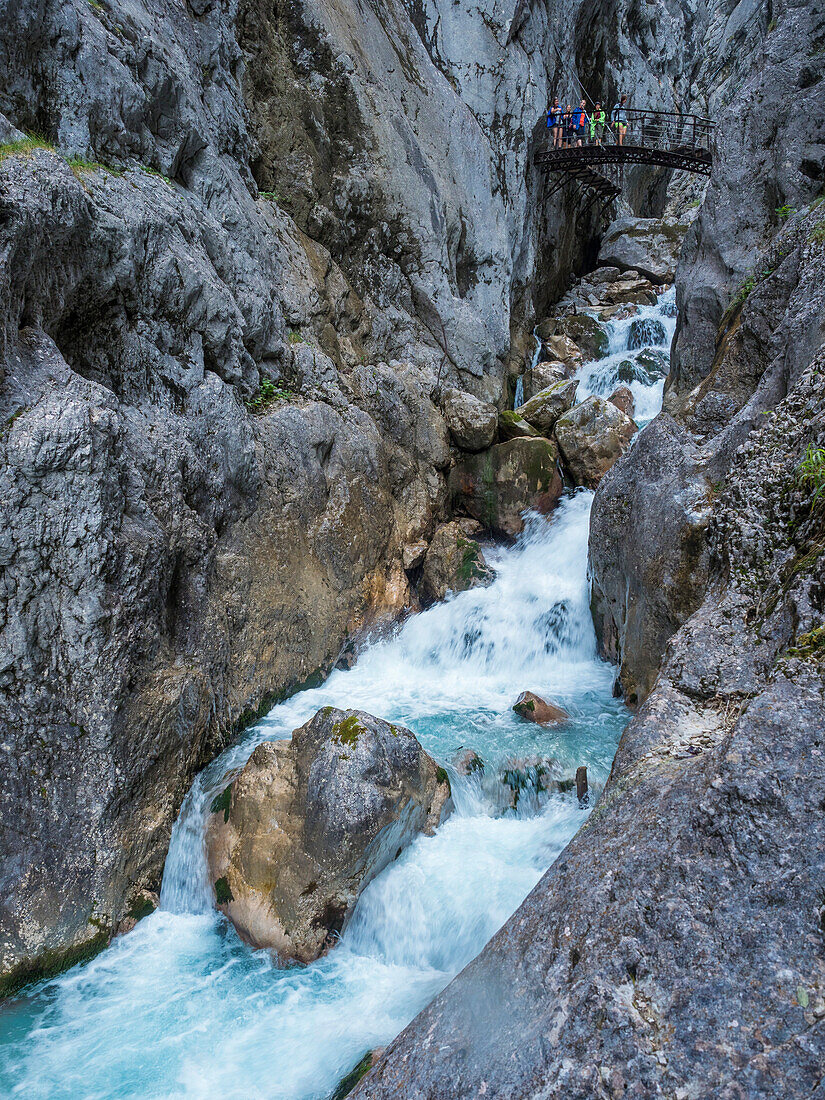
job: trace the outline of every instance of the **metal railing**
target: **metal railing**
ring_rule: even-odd
[[[705,174],[710,174],[714,145],[715,123],[705,117],[674,112],[626,109],[626,130],[620,140],[619,129],[611,121],[610,112],[605,111],[605,124],[596,128],[592,138],[589,121],[580,146],[577,135],[555,147],[550,136],[536,155],[536,162],[552,171],[569,171],[582,164],[593,165],[611,163],[644,163],[684,169]]]

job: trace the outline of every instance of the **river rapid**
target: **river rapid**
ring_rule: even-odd
[[[277,707],[195,779],[175,826],[164,874],[160,909],[90,962],[27,990],[0,1008],[0,1095],[35,1100],[162,1100],[219,1097],[223,1100],[323,1100],[365,1051],[387,1043],[477,953],[525,897],[581,825],[607,777],[628,712],[612,695],[614,670],[598,658],[588,602],[587,543],[592,493],[581,490],[566,496],[549,519],[531,516],[515,545],[485,551],[497,574],[490,588],[470,590],[409,619],[395,634],[363,651],[354,669],[334,672],[322,687],[302,692]],[[266,952],[249,949],[215,908],[204,857],[204,820],[210,802],[263,739],[283,738],[325,705],[361,709],[412,729],[428,752],[449,769],[456,809],[433,837],[420,837],[365,890],[336,950],[309,966],[277,969]],[[579,399],[630,383],[642,424],[659,410],[664,376],[653,364],[666,358],[675,323],[672,290],[638,316],[648,328],[625,321],[608,322],[609,355],[581,370]],[[506,762],[530,756],[553,759],[564,777],[586,763],[591,785],[590,806],[579,806],[574,792],[523,796],[514,810],[499,775]],[[511,706],[526,688],[566,707],[572,720],[559,728],[541,728],[518,719]],[[485,760],[484,776],[459,777],[450,763],[461,748],[472,748]]]

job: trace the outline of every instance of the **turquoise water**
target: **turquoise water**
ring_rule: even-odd
[[[509,760],[531,754],[553,758],[564,776],[585,762],[595,794],[607,776],[627,712],[612,696],[613,669],[597,659],[588,606],[586,551],[591,494],[583,491],[564,500],[549,521],[533,516],[517,545],[491,554],[497,577],[489,588],[469,591],[408,620],[398,634],[366,651],[352,670],[335,672],[321,688],[302,693],[283,704],[200,775],[186,799],[174,832],[164,876],[161,908],[91,961],[8,1002],[0,1012],[0,1095],[30,1099],[197,1098],[296,1100],[325,1097],[366,1050],[387,1043],[481,948],[520,903],[587,816],[573,795],[551,795],[510,808],[498,772]],[[337,949],[311,966],[277,970],[266,952],[249,949],[214,909],[203,854],[203,814],[210,799],[242,765],[258,741],[286,736],[323,705],[362,708],[412,729],[430,753],[447,765],[461,746],[476,749],[486,762],[485,779],[452,776],[456,810],[433,837],[420,837],[366,889]],[[569,709],[571,722],[549,730],[519,720],[510,708],[522,689],[531,689]]]

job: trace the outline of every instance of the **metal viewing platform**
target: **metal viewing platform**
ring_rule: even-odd
[[[586,138],[580,146],[575,137],[565,146],[553,147],[551,132],[535,154],[535,163],[546,172],[563,174],[551,194],[569,179],[576,180],[597,198],[607,201],[620,193],[621,187],[613,166],[641,164],[665,167],[710,175],[712,164],[715,124],[707,118],[671,112],[627,109],[627,130],[620,145],[617,129],[609,123],[610,113],[605,111],[607,123],[598,129],[591,140],[589,123],[586,129]]]

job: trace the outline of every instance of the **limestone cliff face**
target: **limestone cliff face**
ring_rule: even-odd
[[[544,184],[528,166],[551,85],[569,86],[556,50],[572,62],[587,10],[563,5],[279,3],[192,1],[187,4],[0,3],[0,485],[4,522],[0,540],[0,720],[3,735],[0,921],[3,972],[22,979],[30,963],[50,965],[106,937],[128,910],[136,889],[158,881],[173,816],[194,771],[264,701],[330,664],[351,632],[406,601],[402,548],[428,535],[444,512],[450,441],[436,399],[448,383],[499,402],[529,330],[533,301],[561,288],[592,234],[570,199],[543,209]],[[593,80],[641,79],[664,106],[685,98],[689,76],[633,33],[620,45],[606,30]],[[627,25],[622,7],[605,14],[604,26]]]

